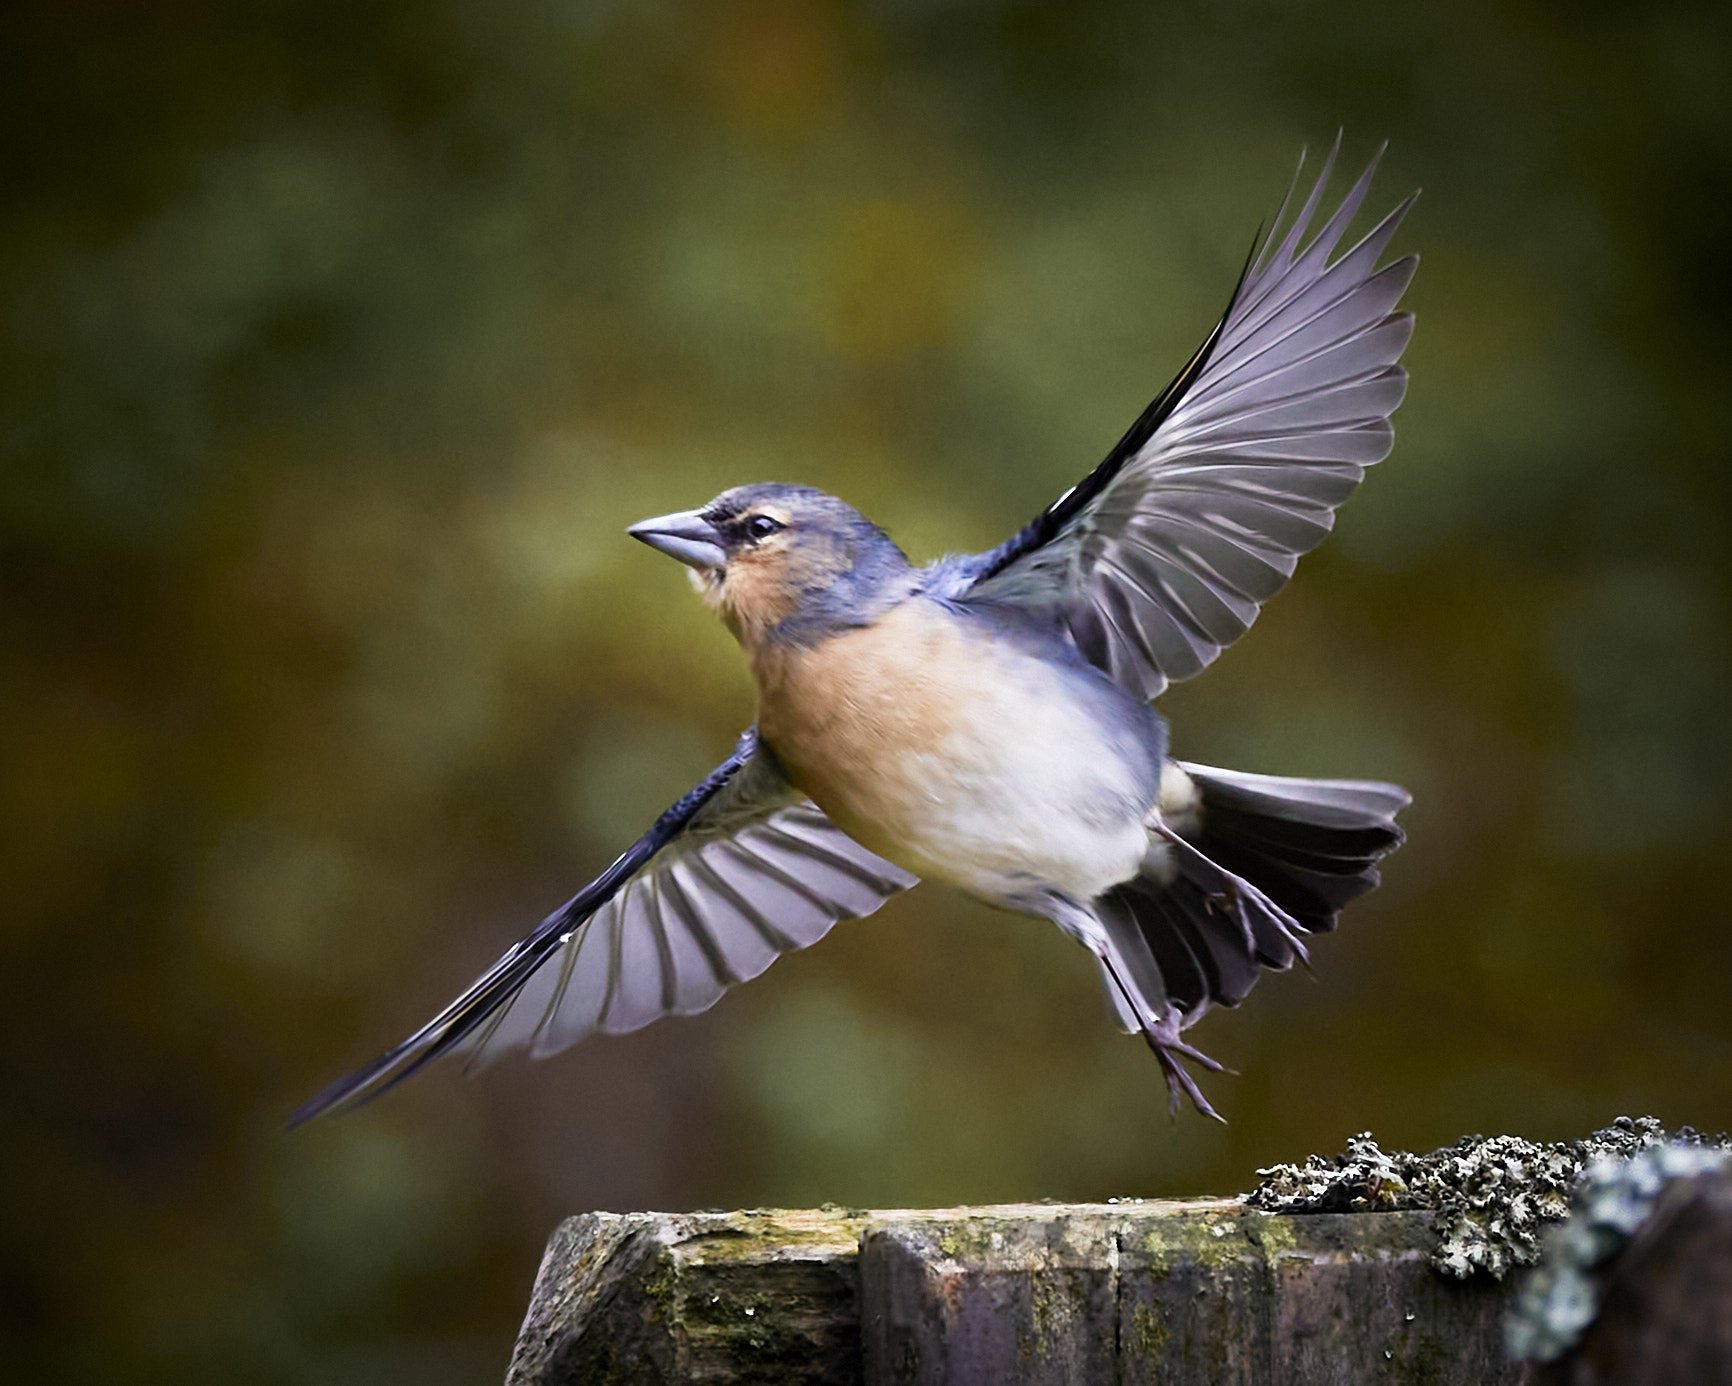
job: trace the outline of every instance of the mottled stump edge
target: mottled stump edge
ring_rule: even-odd
[[[1333,1382],[1347,1360],[1363,1365],[1365,1381],[1487,1384],[1515,1379],[1500,1350],[1501,1286],[1451,1282],[1428,1267],[1429,1213],[1265,1214],[1219,1199],[1086,1205],[1035,1204],[929,1210],[821,1210],[580,1216],[561,1225],[550,1242],[507,1379],[510,1386],[694,1380],[955,1383],[1000,1379],[1007,1370],[1028,1382]]]

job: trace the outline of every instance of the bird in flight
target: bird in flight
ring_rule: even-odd
[[[729,988],[925,879],[946,883],[1006,910],[1048,919],[1094,954],[1116,1019],[1155,1053],[1176,1113],[1183,1097],[1218,1119],[1191,1069],[1222,1070],[1184,1035],[1213,1005],[1237,1006],[1261,974],[1307,960],[1306,936],[1332,929],[1342,906],[1378,883],[1377,861],[1404,840],[1394,818],[1410,797],[1390,783],[1274,777],[1175,761],[1154,700],[1170,683],[1197,675],[1242,633],[1332,525],[1335,511],[1391,447],[1413,317],[1397,310],[1417,257],[1380,264],[1412,196],[1344,251],[1344,234],[1367,195],[1375,159],[1328,215],[1321,213],[1335,153],[1290,219],[1293,190],[1247,262],[1220,322],[1098,466],[1019,532],[992,550],[915,566],[883,531],[843,501],[806,486],[758,483],[728,490],[701,508],[639,522],[629,534],[687,566],[692,584],[740,642],[758,689],[757,719],[730,754],[619,857],[405,1041],[299,1107],[291,1124],[373,1098],[448,1053],[480,1065],[516,1049],[549,1056],[594,1033],[628,1033],[666,1015],[703,1012]]]

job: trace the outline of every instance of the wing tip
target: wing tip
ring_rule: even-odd
[[[293,1109],[284,1122],[284,1131],[295,1130],[322,1116],[340,1116],[360,1105],[374,1094],[367,1091],[395,1060],[395,1054],[387,1054],[362,1067],[339,1078]]]

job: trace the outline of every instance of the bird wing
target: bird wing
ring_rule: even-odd
[[[918,879],[855,843],[788,784],[771,755],[759,747],[755,730],[743,735],[733,754],[661,816],[647,833],[593,881],[508,951],[432,1020],[377,1060],[326,1088],[292,1114],[290,1125],[376,1097],[443,1054],[462,1049],[477,1064],[524,1047],[538,1058],[559,1051],[594,1033],[628,1033],[668,1014],[697,1014],[714,1004],[728,987],[761,974],[779,954],[814,944],[839,920],[867,915]]]
[[[1306,241],[1339,149],[1339,138],[1303,206],[1277,244],[1293,191],[1247,264],[1224,315],[1192,358],[1093,472],[1016,535],[992,551],[951,562],[953,596],[1055,609],[1085,658],[1146,698],[1202,670],[1247,629],[1304,555],[1330,532],[1335,511],[1393,444],[1390,417],[1404,395],[1407,376],[1398,361],[1412,333],[1412,315],[1394,311],[1417,266],[1417,256],[1377,265],[1414,197],[1405,199],[1349,250],[1333,255],[1367,192],[1377,161],[1373,160],[1318,231]]]

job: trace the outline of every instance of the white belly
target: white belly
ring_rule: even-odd
[[[1102,747],[1074,759],[1066,750],[1086,743],[1073,726],[1054,737],[1050,724],[1031,728],[1027,736],[998,736],[990,725],[960,733],[940,751],[913,755],[909,773],[929,787],[925,796],[913,799],[893,831],[872,847],[923,877],[946,881],[992,900],[1005,900],[1026,894],[1031,886],[1053,889],[1086,900],[1135,875],[1150,845],[1133,781]],[[862,831],[875,835],[880,825],[861,823]]]
[[[1144,756],[1127,753],[1126,732],[1110,723],[1072,672],[1051,665],[1026,650],[987,638],[914,601],[867,630],[847,633],[761,673],[760,729],[799,787],[861,843],[916,873],[1001,902],[1045,888],[1086,900],[1135,874],[1150,844],[1143,821],[1156,795]]]

